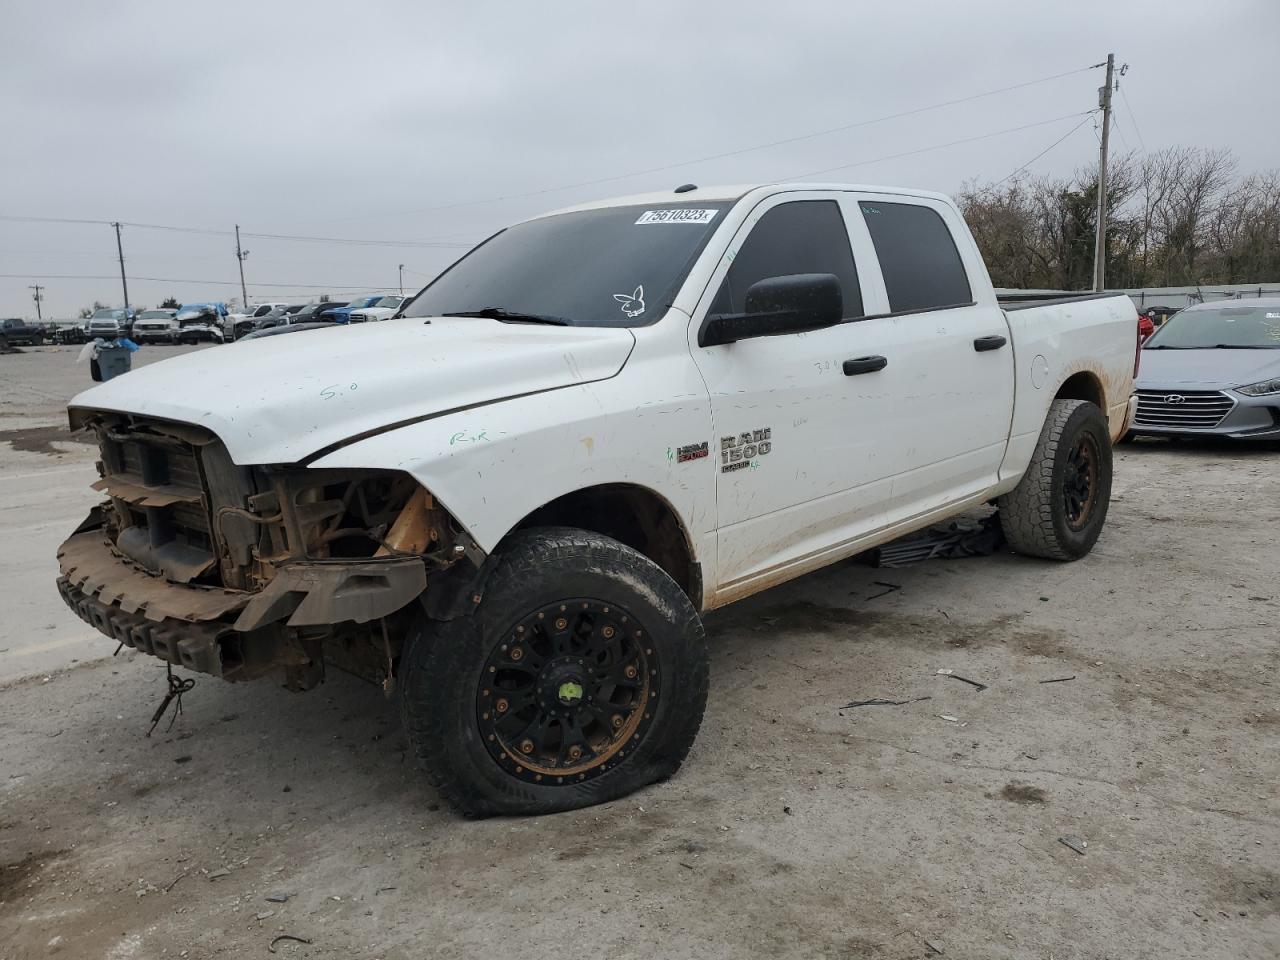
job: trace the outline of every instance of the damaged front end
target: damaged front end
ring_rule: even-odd
[[[429,577],[447,593],[465,593],[484,557],[454,521],[412,477],[395,471],[341,471],[235,465],[218,437],[199,427],[124,414],[72,410],[72,426],[95,430],[100,446],[99,479],[93,486],[108,497],[59,548],[59,591],[76,614],[109,637],[177,665],[230,680],[248,680],[282,669],[289,689],[309,689],[323,679],[326,662],[390,688],[408,624],[425,604]]]

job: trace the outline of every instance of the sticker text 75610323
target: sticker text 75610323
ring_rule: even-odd
[[[636,225],[653,224],[710,224],[718,212],[714,209],[671,208],[665,209],[645,210],[635,222]]]

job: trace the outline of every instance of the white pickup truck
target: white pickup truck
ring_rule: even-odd
[[[708,656],[699,614],[992,501],[1014,551],[1067,561],[1087,555],[1104,525],[1111,483],[1111,443],[1129,427],[1137,349],[1137,311],[1125,296],[1088,297],[1006,311],[998,305],[980,255],[955,206],[944,196],[911,190],[803,184],[678,191],[588,204],[513,225],[474,248],[383,324],[256,341],[152,364],[78,395],[69,408],[73,427],[97,431],[105,500],[60,548],[60,590],[71,608],[111,638],[187,668],[237,681],[275,673],[293,690],[314,687],[335,666],[397,690],[411,742],[441,793],[466,814],[550,812],[609,800],[674,773],[696,737],[708,690]]]

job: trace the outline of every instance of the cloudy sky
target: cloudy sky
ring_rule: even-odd
[[[301,300],[322,292],[395,291],[402,262],[406,289],[416,289],[473,242],[508,222],[585,199],[698,183],[773,181],[836,167],[818,179],[911,185],[952,192],[968,179],[1001,180],[1071,130],[1095,102],[1102,71],[1084,71],[1111,51],[1130,66],[1117,107],[1116,150],[1184,145],[1232,148],[1244,170],[1280,167],[1274,44],[1280,30],[1277,0],[1074,0],[856,2],[680,0],[627,4],[596,2],[239,2],[193,3],[80,0],[1,0],[0,114],[5,131],[0,173],[0,316],[35,314],[28,284],[45,284],[45,316],[68,317],[93,300],[121,303],[114,233],[107,225],[32,222],[23,217],[154,224],[182,230],[123,227],[126,264],[129,282],[132,303],[239,297],[232,226],[250,233],[370,241],[358,244],[246,237],[250,300]],[[1030,167],[1033,174],[1065,174],[1097,156],[1093,122],[1088,121]],[[882,122],[854,124],[1068,72],[1068,76]]]

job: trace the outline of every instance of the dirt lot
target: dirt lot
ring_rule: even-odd
[[[279,941],[278,955],[309,958],[528,957],[678,957],[1265,958],[1280,956],[1280,661],[1276,625],[1280,604],[1280,452],[1140,443],[1119,453],[1113,518],[1092,556],[1071,566],[1000,556],[880,570],[845,563],[710,616],[714,673],[707,721],[687,765],[674,780],[607,807],[537,820],[461,821],[441,806],[409,761],[393,702],[341,676],[309,695],[291,695],[268,681],[240,687],[200,679],[172,730],[143,736],[165,681],[159,662],[134,655],[71,664],[111,652],[61,607],[53,588],[53,548],[63,531],[12,533],[52,517],[67,524],[93,497],[72,492],[94,476],[87,450],[8,434],[0,445],[0,533],[7,550],[1,649],[32,646],[31,633],[66,641],[24,661],[0,652],[9,682],[0,689],[0,957],[191,958],[262,955],[283,932],[312,942]],[[58,426],[60,405],[84,378],[57,350],[0,358],[0,431],[22,428],[14,398],[39,415],[26,426]],[[912,703],[840,709],[851,700],[926,698]],[[942,667],[990,685],[983,691],[935,672]],[[1081,855],[1058,841],[1069,834],[1088,842]],[[68,491],[42,513],[49,489]]]

